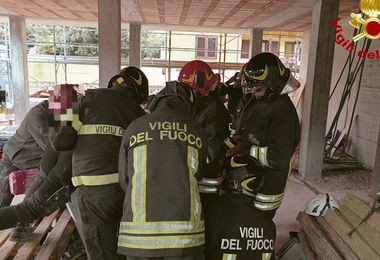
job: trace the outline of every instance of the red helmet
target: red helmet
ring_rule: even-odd
[[[183,66],[180,72],[178,77],[178,81],[181,82],[191,88],[196,92],[198,92],[205,97],[210,91],[214,90],[218,82],[218,79],[208,64],[202,61],[198,60],[193,61],[189,62]]]

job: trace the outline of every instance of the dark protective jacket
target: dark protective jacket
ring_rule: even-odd
[[[231,122],[231,118],[227,110],[220,100],[217,91],[213,91],[207,96],[202,96],[198,98],[194,112],[195,118],[201,125],[206,135],[207,141],[208,163],[207,170],[205,170],[206,176],[201,177],[217,178],[219,173],[223,170],[223,160],[226,150],[223,145],[224,139],[228,137],[230,133],[229,130],[229,123]]]
[[[20,169],[24,169],[37,168],[38,166],[44,150],[48,142],[48,123],[52,116],[52,113],[48,110],[48,101],[43,101],[31,109],[21,123],[16,132],[7,142],[4,147],[4,155],[10,159],[13,165]]]
[[[270,260],[275,259],[274,249],[276,234],[275,226],[271,219],[265,216],[265,213],[255,208],[251,203],[250,197],[240,194],[226,193],[209,205],[209,210],[213,212],[208,220],[213,224],[208,224],[206,236],[206,252],[205,259],[210,260],[232,259],[243,260]]]
[[[283,198],[291,169],[291,163],[294,151],[299,141],[300,135],[299,120],[293,104],[287,95],[281,95],[271,99],[259,100],[252,98],[243,99],[237,109],[236,120],[236,132],[241,136],[242,144],[240,151],[241,154],[249,155],[258,159],[263,167],[264,179],[264,183],[255,199],[255,205],[257,209],[268,212],[271,217],[275,215],[275,210],[279,207]]]
[[[45,216],[49,214],[58,207],[56,203],[49,203],[48,200],[53,194],[63,186],[67,186],[71,184],[71,171],[72,151],[58,152],[53,149],[50,144],[48,144],[43,155],[37,179],[28,192],[23,202],[15,206],[5,207],[0,209],[0,229],[3,229],[15,226],[19,222],[28,222]]]
[[[120,182],[121,187],[126,193],[124,201],[124,210],[119,232],[118,253],[130,256],[160,257],[167,256],[187,256],[196,255],[202,252],[204,241],[204,224],[198,188],[196,179],[206,160],[206,141],[201,126],[191,117],[191,109],[179,98],[175,96],[161,98],[156,109],[148,115],[137,119],[127,129],[121,145],[119,162]]]
[[[118,162],[120,145],[123,134],[128,125],[136,118],[145,114],[136,100],[135,95],[133,90],[129,88],[111,88],[107,89],[99,89],[87,90],[85,95],[80,102],[80,110],[82,126],[78,132],[78,136],[76,142],[73,152],[73,182],[74,186],[83,185],[104,185],[118,182]]]

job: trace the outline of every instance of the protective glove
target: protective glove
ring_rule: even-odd
[[[234,156],[239,153],[239,152],[241,145],[242,144],[240,135],[234,135],[231,137],[227,137],[224,141],[224,143],[228,150],[227,151],[227,155],[230,156]]]
[[[259,161],[255,158],[248,155],[244,155],[238,154],[238,155],[226,157],[225,162],[225,169],[226,173],[227,173],[234,169],[241,167],[248,167],[246,168],[250,171],[258,167],[261,167],[261,165]]]
[[[228,85],[235,82],[237,78],[238,74],[238,72],[237,72],[233,75],[235,76],[233,76],[224,83]]]

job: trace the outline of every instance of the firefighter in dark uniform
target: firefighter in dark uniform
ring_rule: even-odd
[[[19,223],[28,223],[48,215],[58,208],[56,206],[63,206],[68,201],[70,192],[73,190],[71,183],[72,174],[71,169],[72,153],[71,151],[59,152],[55,151],[49,143],[46,148],[43,156],[41,159],[39,171],[37,179],[30,188],[24,201],[14,206],[4,207],[0,209],[0,229],[4,229],[12,227]],[[58,197],[52,196],[56,193]]]
[[[231,118],[227,110],[220,99],[216,87],[220,79],[212,70],[208,64],[199,60],[194,60],[184,65],[179,74],[178,81],[189,87],[195,92],[196,98],[196,103],[194,109],[194,117],[202,126],[207,138],[207,163],[202,180],[200,182],[200,191],[203,193],[213,193],[215,190],[215,186],[219,185],[217,178],[222,175],[224,158],[226,150],[223,144],[224,140],[229,136],[229,125]],[[206,195],[202,197],[207,220],[207,205],[206,197],[211,200],[211,197]]]
[[[79,101],[79,115],[80,123],[73,123],[71,127],[62,128],[62,138],[58,134],[56,139],[58,143],[68,139],[71,133],[78,137],[72,139],[75,143],[72,162],[73,172],[72,183],[78,190],[79,200],[78,202],[83,225],[84,244],[89,259],[118,259],[117,250],[117,229],[122,213],[124,194],[119,185],[118,163],[121,140],[125,130],[133,120],[145,114],[140,104],[144,102],[148,95],[148,80],[142,71],[134,67],[127,67],[111,79],[107,89],[95,89],[87,90],[85,96]]]
[[[177,82],[168,82],[166,86],[150,103],[150,109],[151,113],[134,121],[128,128],[122,142],[119,162],[120,184],[126,193],[124,203],[123,215],[119,231],[118,252],[127,256],[128,260],[160,259],[165,260],[194,260],[203,259],[204,231],[204,225],[202,209],[197,183],[197,178],[205,163],[207,154],[206,149],[207,145],[202,128],[192,117],[192,106],[194,99],[191,89]]]
[[[3,156],[0,168],[0,207],[9,206],[13,197],[9,190],[9,183],[8,178],[10,173],[19,169],[21,170],[37,168],[48,141],[48,122],[52,119],[52,115],[48,108],[48,101],[43,101],[31,109],[21,123],[16,132],[6,143],[3,149]]]
[[[223,144],[224,140],[230,135],[229,126],[231,118],[226,108],[220,99],[216,87],[219,83],[220,79],[212,70],[208,64],[199,60],[194,60],[184,65],[179,74],[178,81],[189,87],[195,92],[196,98],[196,102],[193,113],[195,118],[201,125],[206,135],[207,141],[207,163],[201,179],[199,185],[204,213],[206,228],[206,242],[209,238],[208,226],[209,220],[209,205],[214,203],[219,184],[219,177],[223,174],[224,160],[226,150]]]
[[[213,209],[215,213],[211,232],[213,239],[208,246],[207,251],[210,260],[219,259],[274,259],[275,226],[272,219],[284,196],[291,168],[292,157],[300,137],[300,133],[298,117],[293,104],[287,94],[298,88],[299,84],[284,66],[277,56],[270,53],[261,53],[252,58],[243,69],[242,78],[242,84],[243,90],[246,94],[237,108],[237,114],[235,130],[241,141],[240,149],[235,150],[235,155],[227,160],[229,168],[222,187],[225,192]],[[217,228],[225,225],[224,229]]]
[[[287,94],[292,92],[299,88],[299,82],[295,80],[288,68],[285,68],[280,59],[276,56],[270,53],[261,53],[250,60],[243,71],[242,80],[242,84],[245,92],[248,93],[240,106],[237,110],[236,128],[236,133],[241,136],[242,144],[239,152],[245,155],[249,155],[257,159],[263,168],[265,178],[271,181],[264,181],[264,185],[256,196],[255,203],[256,208],[266,212],[269,218],[273,218],[276,210],[280,205],[285,192],[290,171],[294,151],[300,139],[300,130],[298,117],[294,106]]]

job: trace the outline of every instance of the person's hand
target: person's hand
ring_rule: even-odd
[[[238,72],[237,72],[233,75],[235,76],[233,76],[224,83],[228,85],[230,84],[233,83],[235,84],[237,78]]]
[[[224,142],[228,150],[227,151],[227,155],[229,156],[233,156],[239,153],[239,152],[241,145],[242,144],[240,135],[234,135],[234,136],[226,138]]]

